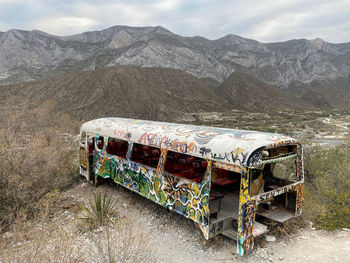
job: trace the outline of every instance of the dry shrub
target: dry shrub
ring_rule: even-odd
[[[53,191],[48,193],[38,200],[36,207],[37,212],[32,220],[27,220],[27,213],[18,212],[16,217],[8,232],[2,235],[3,240],[0,240],[0,262],[68,262],[81,262],[84,258],[84,254],[81,248],[74,243],[76,237],[72,231],[72,227],[62,227],[62,223],[56,220],[61,215],[63,210],[70,208],[74,205],[74,200],[70,200],[71,198],[65,197],[58,191]]]
[[[105,225],[102,230],[98,235],[94,235],[93,238],[94,247],[95,251],[96,261],[102,263],[106,262],[110,263],[123,262],[154,262],[153,255],[150,244],[146,238],[143,233],[139,232],[134,225],[129,222],[118,222],[118,226],[114,225]]]
[[[68,229],[61,228],[59,225],[54,223],[48,224],[48,220],[46,220],[27,221],[22,220],[17,226],[13,228],[12,232],[8,232],[7,238],[3,241],[2,248],[0,251],[0,262],[18,263],[27,262],[33,263],[50,262],[60,262],[64,263],[77,262],[88,262],[85,257],[85,254],[77,241],[75,234]]]
[[[40,200],[41,204],[39,212],[34,220],[28,220],[18,216],[12,226],[10,231],[0,237],[0,262],[7,262],[11,263],[28,262],[34,263],[45,262],[99,262],[103,263],[107,262],[111,263],[118,262],[154,262],[153,255],[150,244],[146,237],[131,221],[121,220],[116,221],[116,224],[106,224],[90,232],[82,232],[79,226],[79,220],[74,220],[78,215],[71,213],[62,212],[63,208],[55,214],[54,212],[64,198],[60,193],[56,191],[48,194]]]
[[[77,147],[76,138],[78,123],[72,121],[68,115],[54,112],[52,101],[47,101],[37,108],[31,109],[23,107],[22,109],[10,112],[4,111],[2,116],[0,116],[3,120],[0,129],[0,157],[0,232],[1,227],[12,221],[19,211],[25,209],[30,217],[33,212],[33,204],[47,193],[55,189],[62,189],[70,185],[78,178],[77,155],[76,151]]]
[[[306,217],[315,223],[317,227],[328,230],[332,230],[344,227],[350,227],[350,147],[348,145],[327,149],[315,149],[305,155],[305,167],[307,172],[304,195],[305,195],[305,203],[303,212]]]
[[[123,227],[105,226],[95,233],[87,236],[74,231],[74,227],[68,228],[60,227],[59,223],[49,223],[46,219],[46,224],[43,222],[34,224],[32,221],[22,222],[21,227],[16,230],[16,235],[12,234],[0,243],[0,262],[16,263],[29,262],[33,263],[50,262],[65,262],[69,263],[74,262],[99,262],[103,263],[128,262],[154,262],[151,247],[145,236],[135,230],[132,224],[124,222]]]
[[[118,212],[117,202],[110,194],[102,193],[99,191],[94,193],[93,197],[89,197],[89,204],[82,206],[83,217],[78,218],[83,221],[83,230],[86,230],[86,225],[90,231],[91,229],[90,236],[92,250],[89,258],[93,261],[102,263],[107,262],[111,263],[118,262],[152,262],[152,254],[151,247],[146,237],[138,228],[135,224],[128,220],[117,217]]]

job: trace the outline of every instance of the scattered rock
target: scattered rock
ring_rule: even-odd
[[[281,260],[284,260],[284,256],[281,256],[280,255],[279,260],[283,261]]]
[[[13,237],[13,233],[11,232],[7,232],[4,234],[4,238],[12,238]]]
[[[275,236],[270,235],[266,235],[265,238],[267,242],[275,242],[276,240]]]
[[[305,220],[305,224],[309,227],[312,228],[313,226],[313,222],[309,221],[310,220]]]
[[[350,232],[350,229],[348,228],[342,228],[342,231],[345,231]]]

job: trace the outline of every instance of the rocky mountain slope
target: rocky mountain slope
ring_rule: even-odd
[[[218,87],[209,88],[206,83],[193,76],[181,70],[162,68],[149,68],[134,66],[119,66],[57,76],[36,81],[29,81],[0,87],[0,111],[19,108],[23,105],[34,107],[48,100],[52,100],[55,104],[55,111],[66,112],[77,119],[89,119],[110,116],[119,116],[157,120],[194,121],[196,113],[203,112],[225,112],[234,109],[263,112],[272,109],[308,109],[308,104],[291,94],[287,97],[286,92],[271,86],[243,73],[235,72],[223,83]]]
[[[201,78],[212,78],[221,82],[227,78],[233,71],[242,71],[254,76],[267,83],[282,87],[288,87],[296,82],[301,84],[310,83],[315,80],[335,80],[339,78],[346,78],[350,72],[350,43],[338,44],[328,43],[320,39],[309,40],[301,39],[277,43],[263,43],[233,35],[228,35],[216,40],[209,40],[202,37],[183,37],[175,34],[161,27],[138,27],[115,26],[104,30],[91,32],[68,36],[56,36],[38,31],[9,30],[0,34],[0,84],[4,84],[37,79],[69,72],[78,72],[105,67],[129,64],[147,67],[162,67],[180,69]]]
[[[221,110],[228,103],[218,96],[202,82],[192,75],[180,70],[161,68],[145,68],[134,66],[120,66],[104,69],[100,69],[55,77],[37,81],[24,82],[1,87],[0,100],[0,110],[17,108],[23,103],[33,108],[47,100],[52,100],[55,104],[55,111],[66,112],[77,119],[83,119],[88,120],[94,118],[110,116],[119,116],[158,120],[178,120],[194,119],[189,113],[196,112]]]
[[[272,109],[305,109],[310,108],[310,104],[312,104],[297,97],[285,90],[282,90],[267,84],[247,74],[239,72],[233,72],[216,90],[217,94],[229,101],[230,104],[239,109],[250,111],[264,111]],[[322,103],[318,107],[324,106]]]

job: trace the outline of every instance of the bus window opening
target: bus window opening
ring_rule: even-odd
[[[183,154],[177,153],[168,150],[167,158],[164,169],[167,172],[190,180],[196,182],[201,182],[207,168],[207,161],[204,159]]]
[[[135,143],[133,144],[132,153],[132,160],[138,163],[146,165],[155,168],[157,168],[160,156],[160,149],[155,147],[147,146]]]
[[[112,138],[109,138],[108,141],[107,149],[107,153],[113,155],[118,156],[124,158],[126,158],[126,156],[128,149],[128,142],[126,141],[121,140]]]

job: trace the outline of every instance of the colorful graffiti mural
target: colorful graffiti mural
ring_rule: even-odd
[[[254,228],[255,214],[256,206],[255,201],[250,200],[249,190],[249,186],[250,176],[249,169],[243,167],[241,175],[242,175],[241,179],[239,209],[238,220],[237,243],[238,241],[237,247],[237,251],[240,255],[244,255],[248,253],[252,249],[254,245],[254,238],[253,234]]]
[[[104,155],[99,151],[96,155],[96,167],[95,174],[104,178],[110,178],[117,183],[124,186],[129,189],[136,192],[145,197],[198,223],[204,226],[208,226],[209,216],[209,201],[210,179],[210,171],[206,173],[201,183],[192,182],[183,178],[177,177],[173,175],[164,173],[162,168],[162,162],[156,170],[145,166],[138,163],[106,154]],[[163,157],[167,154],[164,149]]]

